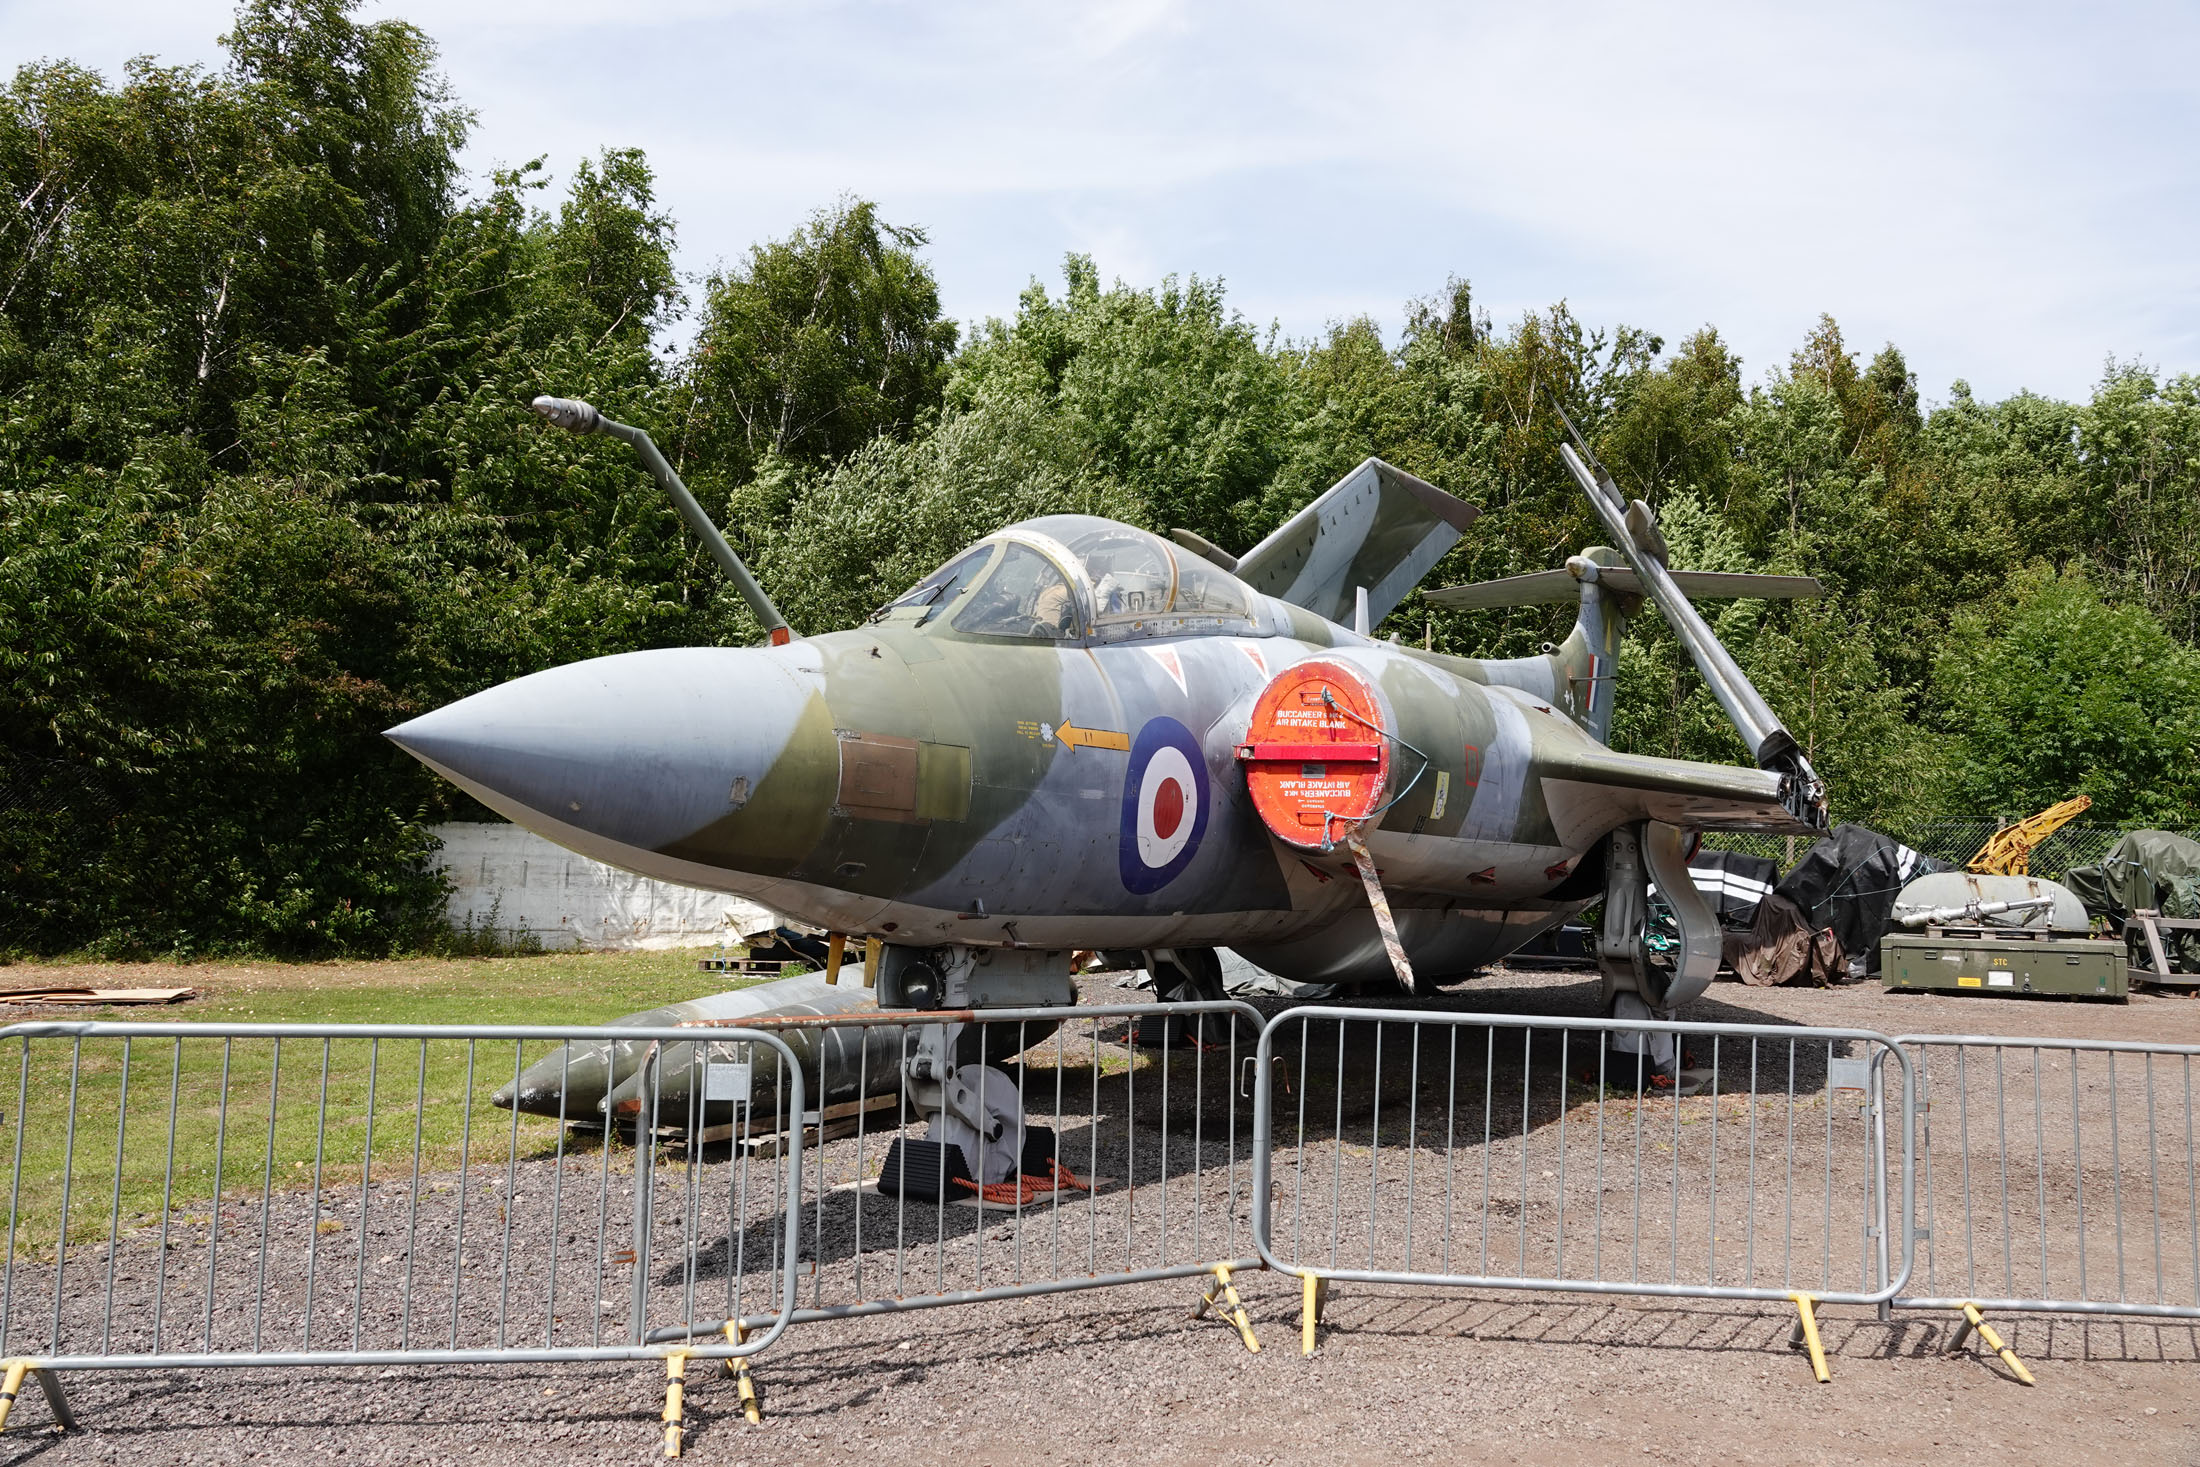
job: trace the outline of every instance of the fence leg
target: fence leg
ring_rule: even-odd
[[[57,1427],[64,1432],[75,1430],[78,1424],[62,1385],[59,1372],[51,1369],[34,1367],[32,1373],[44,1395]]]
[[[686,1352],[676,1350],[666,1356],[667,1385],[665,1405],[662,1418],[665,1423],[664,1456],[669,1459],[681,1457],[684,1408],[684,1378],[688,1356]]]
[[[1973,1331],[1994,1351],[2020,1382],[2028,1386],[2036,1385],[2036,1380],[2014,1352],[1984,1319],[1976,1304],[1967,1302],[1961,1306],[1964,1323],[1952,1340],[1949,1349],[1949,1354],[1959,1350]]]
[[[1825,1357],[1815,1315],[1815,1297],[1803,1291],[1789,1294],[1798,1311],[1798,1322],[1790,1338],[1791,1347],[1799,1345],[1807,1349],[1815,1379],[1819,1383],[1830,1383],[1831,1376]]]
[[[1302,1356],[1310,1357],[1316,1349],[1316,1333],[1327,1292],[1327,1279],[1312,1275],[1302,1276]]]
[[[723,1363],[725,1374],[735,1378],[744,1416],[751,1425],[761,1424],[761,1411],[756,1384],[750,1370],[749,1358],[745,1356],[727,1358]],[[736,1320],[727,1320],[724,1329],[729,1343],[738,1344],[745,1342],[747,1327]]]
[[[0,1430],[4,1430],[9,1415],[31,1364],[29,1360],[20,1358],[7,1361],[4,1383],[0,1383]]]
[[[1203,1317],[1211,1306],[1217,1308],[1236,1329],[1249,1352],[1258,1353],[1261,1348],[1232,1281],[1232,1273],[1228,1263],[1216,1263],[1211,1270],[1215,1283],[1207,1288],[1190,1317],[1196,1319]]]

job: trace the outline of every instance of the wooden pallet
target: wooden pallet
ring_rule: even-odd
[[[703,972],[732,974],[739,976],[785,977],[791,974],[809,971],[814,965],[803,959],[781,960],[762,960],[746,958],[706,958],[698,961],[698,969]]]

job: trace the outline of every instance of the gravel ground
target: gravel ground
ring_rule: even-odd
[[[1941,1359],[1948,1317],[1830,1308],[1823,1323],[1836,1381],[1821,1388],[1785,1342],[1792,1314],[1776,1305],[1338,1286],[1315,1358],[1299,1358],[1295,1282],[1255,1272],[1240,1284],[1265,1350],[1248,1356],[1225,1325],[1186,1318],[1198,1287],[1191,1280],[797,1327],[757,1359],[767,1422],[743,1423],[733,1386],[699,1367],[689,1395],[691,1459],[727,1462],[957,1459],[984,1464],[1137,1455],[1156,1462],[1387,1461],[1470,1453],[1499,1461],[1790,1461],[1806,1454],[1879,1462],[1953,1451],[2120,1463],[2198,1461],[2200,1331],[2190,1324],[2012,1318],[2001,1323],[2041,1382],[2028,1391],[1989,1358]],[[662,1375],[644,1363],[543,1367],[122,1373],[68,1378],[84,1432],[51,1435],[43,1399],[28,1387],[0,1449],[0,1461],[236,1461],[280,1455],[366,1462],[640,1461],[656,1456]],[[1019,1219],[958,1209],[910,1257],[953,1281],[994,1283],[1046,1273],[1045,1228],[1081,1217],[1143,1264],[1242,1250],[1246,1188],[1242,1102],[1206,1092],[1196,1138],[1179,1093],[1163,1125],[1155,1088],[1142,1078],[1136,1095],[1105,1093],[1098,1123],[1065,1116],[1065,1153],[1136,1184]],[[1723,983],[1687,1017],[1701,1020],[1858,1026],[1893,1032],[1997,1032],[2200,1043],[2200,1002],[2146,996],[2124,1007],[1836,990],[1757,990]],[[852,1269],[865,1258],[875,1295],[889,1203],[833,1191],[804,1293],[858,1298]],[[1504,1012],[1588,1013],[1595,985],[1576,973],[1497,973],[1450,997],[1448,1006]],[[315,1213],[296,1196],[277,1195],[263,1314],[272,1333],[303,1319],[297,1256]],[[516,1296],[539,1297],[555,1255],[561,1280],[574,1264],[531,1207],[514,1206]],[[161,1256],[141,1233],[115,1251],[120,1335],[144,1326],[143,1295]],[[394,1322],[404,1253],[376,1232],[366,1251],[368,1331]],[[2134,1130],[2126,1123],[2117,1173],[2186,1156],[2182,1132]],[[429,1177],[414,1256],[451,1268],[436,1199],[456,1197],[455,1178]],[[2110,1103],[2120,1116],[2170,1082],[2107,1094],[2088,1072],[2078,1102],[2090,1128]],[[469,1265],[459,1290],[476,1320],[499,1279]],[[103,1295],[69,1290],[69,1330],[94,1328]],[[354,1300],[346,1277],[334,1303],[316,1298],[316,1330],[341,1326]],[[826,1147],[827,1184],[854,1180],[852,1141]],[[658,1259],[679,1258],[679,1220],[660,1205]],[[1318,1144],[1365,1151],[1358,1112]],[[323,1218],[356,1218],[357,1195],[331,1192]],[[217,1338],[250,1331],[247,1312],[224,1310]],[[719,1247],[698,1270],[721,1289],[728,1271]],[[516,1198],[541,1188],[543,1161],[528,1161]],[[1172,1186],[1170,1218],[1152,1213],[1161,1174]],[[34,1297],[47,1278],[25,1263],[17,1285]],[[660,1267],[658,1295],[670,1300],[685,1280]],[[340,1229],[320,1244],[355,1269]],[[377,1196],[373,1212],[405,1227],[405,1212]],[[563,1309],[553,1328],[575,1330],[588,1311]],[[611,1230],[631,1205],[612,1183]],[[1935,1147],[1952,1134],[1936,1097]],[[1734,1129],[1718,1142],[1725,1188]],[[1539,1114],[1531,1138],[1544,1145],[1555,1129]],[[1584,1215],[1569,1175],[1570,1230]],[[589,1299],[585,1272],[560,1297]],[[483,1193],[476,1218],[506,1215]],[[1953,1199],[1942,1162],[1933,1195]],[[257,1198],[239,1223],[257,1236]],[[1967,1133],[1955,1154],[1983,1155]],[[1194,1196],[1203,1236],[1191,1243]]]

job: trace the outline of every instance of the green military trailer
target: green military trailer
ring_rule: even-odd
[[[1935,991],[2010,996],[2030,994],[2126,1000],[2128,988],[2128,962],[2122,942],[2075,935],[2025,935],[2009,928],[1937,927],[1922,933],[1892,933],[1882,938],[1882,980],[1885,991]]]

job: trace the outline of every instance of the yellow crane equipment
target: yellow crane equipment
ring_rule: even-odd
[[[2030,853],[2058,829],[2091,807],[2090,796],[2078,795],[2054,805],[2030,817],[1997,830],[1971,859],[1967,869],[1973,873],[2027,876]]]

